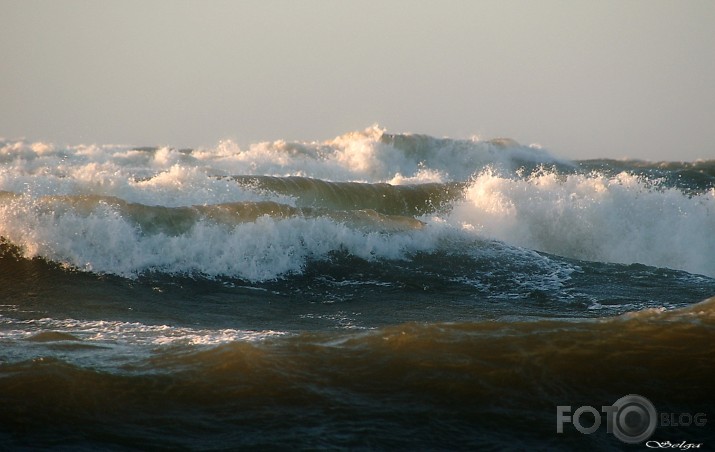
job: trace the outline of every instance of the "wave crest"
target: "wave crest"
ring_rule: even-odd
[[[477,177],[465,191],[464,201],[456,203],[450,217],[452,222],[484,236],[520,246],[582,260],[622,263],[638,263],[681,270],[715,276],[715,243],[712,239],[712,233],[715,229],[715,190],[696,195],[688,195],[675,188],[653,187],[648,180],[628,173],[621,173],[611,178],[597,174],[585,175],[565,175],[550,171],[539,172],[525,178],[505,178],[487,170]]]

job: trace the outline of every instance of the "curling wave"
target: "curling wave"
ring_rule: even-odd
[[[327,259],[330,253],[346,251],[364,259],[409,259],[415,252],[475,252],[473,240],[487,239],[585,261],[644,264],[715,276],[715,243],[710,236],[715,227],[715,191],[712,162],[674,163],[586,161],[572,163],[555,158],[541,148],[520,145],[510,140],[459,140],[407,134],[389,134],[377,126],[320,143],[259,143],[242,150],[232,143],[221,143],[214,149],[137,148],[113,145],[60,148],[47,143],[0,142],[0,235],[23,250],[27,257],[39,256],[77,268],[122,275],[136,275],[148,271],[224,276],[261,280],[301,272],[309,261]]]

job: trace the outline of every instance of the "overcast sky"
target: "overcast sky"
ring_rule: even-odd
[[[557,155],[571,158],[628,157],[656,160],[715,159],[715,1],[700,1],[418,1],[196,1],[0,0],[0,136],[65,144],[106,143],[208,147],[228,138],[242,145],[267,140],[321,141],[377,123],[392,133],[407,132],[462,138],[511,137],[524,144],[538,143]]]

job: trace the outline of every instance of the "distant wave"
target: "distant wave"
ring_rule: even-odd
[[[28,173],[40,168],[49,176],[78,178],[82,180],[102,182],[101,175],[118,172],[138,178],[148,177],[180,167],[185,171],[210,169],[214,175],[223,176],[241,175],[298,176],[334,181],[403,184],[434,182],[463,181],[486,167],[499,167],[509,171],[525,166],[564,163],[544,150],[533,146],[523,146],[511,140],[467,140],[439,139],[423,135],[403,134],[387,134],[382,128],[375,126],[362,131],[349,133],[329,141],[306,143],[278,141],[253,144],[244,150],[231,141],[220,142],[214,149],[184,149],[99,145],[84,145],[64,149],[48,143],[0,142],[0,163],[5,167]]]
[[[457,140],[409,134],[389,134],[375,127],[318,143],[257,143],[244,150],[227,141],[212,149],[181,149],[98,145],[63,148],[44,143],[0,142],[0,237],[19,247],[27,258],[37,256],[75,268],[127,276],[153,271],[264,280],[302,272],[309,261],[329,259],[330,253],[345,252],[366,260],[410,259],[417,253],[480,253],[475,241],[496,240],[515,246],[585,261],[647,264],[715,276],[715,241],[711,238],[715,227],[714,161],[669,163],[599,160],[572,162],[557,159],[541,148],[522,146],[511,140]]]

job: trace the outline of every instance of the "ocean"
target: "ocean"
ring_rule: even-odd
[[[448,139],[416,134],[392,134],[376,126],[319,142],[262,142],[242,148],[229,140],[201,150],[104,144],[65,146],[0,138],[0,450],[623,450],[715,448],[715,218],[715,161],[663,162],[600,159],[572,161],[508,139]]]

